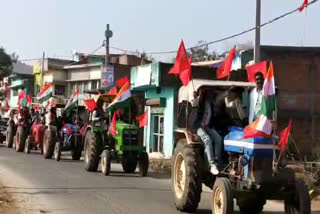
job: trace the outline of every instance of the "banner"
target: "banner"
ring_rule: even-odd
[[[110,65],[106,66],[105,66],[102,71],[101,76],[101,86],[102,90],[104,88],[112,87],[114,84],[114,66]]]

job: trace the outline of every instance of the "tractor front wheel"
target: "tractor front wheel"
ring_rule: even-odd
[[[71,151],[72,160],[80,160],[82,151],[82,142],[81,144],[82,139],[81,136],[74,136],[73,138],[74,142],[73,143],[73,147]],[[77,138],[76,144],[75,142],[75,138]]]
[[[43,144],[43,154],[45,159],[51,159],[53,155],[54,151],[55,143],[55,136],[54,132],[49,130],[49,128],[45,130]]]
[[[149,159],[148,155],[145,151],[143,152],[139,155],[139,174],[141,177],[145,177],[147,175],[149,166]]]
[[[172,161],[172,170],[171,177],[172,189],[174,200],[175,205],[178,210],[185,212],[194,212],[197,208],[200,201],[202,189],[202,164],[201,151],[199,147],[195,145],[187,145],[186,139],[180,139],[175,148],[174,155]]]
[[[16,143],[15,148],[16,152],[23,152],[25,145],[25,129],[21,126],[19,126],[16,134]]]
[[[285,200],[285,213],[288,214],[310,214],[311,212],[311,203],[308,191],[308,188],[304,182],[300,180],[297,180],[295,184],[295,190],[293,195]]]
[[[58,141],[55,145],[54,153],[54,157],[56,161],[60,161],[61,157],[61,143],[59,142]]]
[[[136,169],[138,162],[137,158],[138,159],[136,155],[132,153],[125,153],[125,155],[124,153],[121,161],[123,170],[126,173],[134,173]]]
[[[111,168],[111,152],[108,150],[104,150],[101,157],[101,167],[102,173],[106,176],[108,176],[110,174]]]
[[[250,199],[252,200],[247,199],[243,200],[241,199],[237,199],[237,203],[240,209],[240,212],[244,214],[250,213],[251,214],[260,214],[263,210],[263,208],[266,202],[266,200],[257,198],[258,199]]]
[[[25,143],[24,153],[25,152],[27,154],[29,154],[31,149],[31,142],[29,138],[28,138]]]
[[[226,178],[217,178],[214,185],[213,189],[212,208],[212,213],[219,214],[233,214],[234,209],[233,196],[233,192],[232,187],[230,181]]]
[[[100,155],[102,151],[102,143],[101,139],[98,139],[93,131],[88,131],[86,134],[85,138],[85,142],[84,157],[85,168],[87,171],[96,172],[98,168],[100,159]]]
[[[13,128],[10,124],[7,129],[6,136],[6,145],[8,148],[12,148],[13,144],[14,132]]]

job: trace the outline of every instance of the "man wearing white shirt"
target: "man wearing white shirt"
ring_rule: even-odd
[[[250,101],[249,120],[249,124],[253,122],[259,117],[260,113],[263,95],[263,91],[264,77],[262,73],[263,72],[257,72],[255,75],[255,80],[256,86],[250,93]]]

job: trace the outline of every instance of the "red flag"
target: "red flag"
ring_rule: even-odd
[[[217,78],[220,79],[227,77],[230,75],[231,67],[232,67],[232,63],[235,53],[236,47],[234,47],[231,51],[228,56],[222,64],[217,70]]]
[[[288,127],[286,128],[282,131],[281,131],[279,135],[280,139],[278,143],[278,145],[283,155],[288,144],[288,137],[289,137],[292,124],[292,120],[290,120],[289,123]]]
[[[267,62],[265,61],[251,65],[247,66],[246,67],[248,79],[249,82],[255,82],[255,75],[257,72],[261,72],[263,75],[265,79],[267,72]]]
[[[301,12],[305,9],[303,8],[306,8],[308,4],[308,0],[304,0],[304,1],[300,8],[299,7],[299,12]]]
[[[29,94],[27,96],[27,103],[30,104],[32,103],[32,100]]]
[[[129,80],[128,76],[125,76],[125,77],[116,81],[116,84],[121,88],[125,83],[129,81]]]
[[[33,109],[37,110],[37,108],[36,104],[33,104]]]
[[[97,109],[96,101],[95,103],[94,99],[88,99],[83,101],[85,102],[85,103],[87,107],[88,111],[93,111],[96,107]]]
[[[6,98],[5,103],[6,101],[5,106],[5,108],[7,111],[10,110],[10,107],[8,103],[8,100]]]
[[[73,133],[71,129],[65,124],[67,123],[64,123],[64,127],[69,135],[71,135]]]
[[[120,110],[118,110],[113,113],[112,122],[109,129],[109,133],[114,136],[115,136],[117,135],[116,130],[116,117],[120,115],[119,114]]]
[[[188,85],[189,82],[191,78],[191,65],[192,57],[189,59],[185,48],[183,40],[182,40],[179,47],[175,61],[173,68],[170,70],[168,74],[179,74],[181,81],[185,86]]]
[[[37,110],[40,110],[40,103],[38,103],[37,108]]]
[[[19,101],[25,98],[25,91],[23,90],[19,93],[18,100]]]
[[[107,95],[116,96],[118,92],[117,91],[117,87],[115,86],[112,88],[111,88],[107,94]]]
[[[86,124],[81,128],[80,133],[80,135],[84,136],[86,132],[87,126],[87,124]]]
[[[145,113],[137,117],[136,118],[137,121],[139,121],[139,128],[141,128],[148,125],[148,109]]]

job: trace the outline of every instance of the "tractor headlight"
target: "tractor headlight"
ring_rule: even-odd
[[[245,156],[241,156],[239,159],[239,164],[244,167],[244,166],[248,165],[249,161]]]

